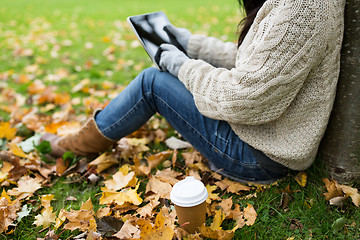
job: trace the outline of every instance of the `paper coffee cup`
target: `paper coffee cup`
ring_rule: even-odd
[[[174,185],[170,194],[170,200],[174,203],[176,212],[180,226],[189,233],[193,233],[197,232],[199,227],[205,223],[206,215],[206,200],[208,196],[207,190],[203,183],[195,178],[190,176],[185,178],[184,180],[178,182]]]

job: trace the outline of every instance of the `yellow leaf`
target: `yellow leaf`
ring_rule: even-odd
[[[120,192],[112,191],[105,188],[102,188],[102,195],[99,201],[100,204],[110,204],[115,203],[119,205],[122,205],[127,202],[135,205],[139,205],[142,203],[142,199],[140,197],[137,192],[138,186],[139,188],[140,183],[139,182],[135,189],[127,188],[129,189],[124,189]]]
[[[297,182],[301,187],[305,187],[307,182],[307,174],[304,172],[299,172],[295,177],[295,179]]]
[[[116,191],[129,186],[133,186],[136,185],[137,181],[137,179],[135,176],[135,172],[130,172],[129,174],[129,166],[127,165],[123,165],[119,170],[118,172],[113,175],[112,179],[105,181],[105,187],[110,190]]]
[[[45,131],[50,133],[55,134],[57,133],[57,129],[62,126],[66,124],[66,122],[64,121],[59,121],[61,122],[52,123],[45,125]]]
[[[92,203],[91,198],[89,198],[86,202],[82,203],[82,204],[80,208],[80,210],[84,210],[88,211],[93,214],[94,214],[93,204]]]
[[[221,225],[226,216],[222,209],[220,209],[215,211],[216,213],[212,223],[210,227],[210,229],[215,230],[213,231],[220,230],[222,229]]]
[[[232,231],[228,230],[223,230],[221,229],[217,230],[213,230],[209,227],[208,226],[202,225],[199,229],[202,236],[209,238],[214,239],[228,240],[233,239],[234,235],[234,234]]]
[[[141,240],[170,240],[173,238],[174,232],[174,225],[170,225],[165,224],[165,219],[161,211],[156,216],[155,223],[154,227],[149,220],[141,219],[138,220],[137,223],[141,230],[140,237]]]
[[[65,223],[66,218],[65,214],[64,216],[65,210],[63,209],[61,209],[57,218],[55,224],[54,228],[57,229],[63,224],[64,221]]]
[[[54,223],[56,219],[56,215],[53,211],[53,208],[51,207],[46,207],[40,212],[42,213],[36,216],[35,217],[36,221],[34,223],[35,225],[39,227],[39,226],[43,226],[43,228],[46,228],[50,226],[52,222],[53,223]]]
[[[50,207],[50,202],[54,199],[54,195],[52,194],[48,194],[46,195],[42,195],[41,198],[41,205],[46,208],[46,207]]]
[[[27,158],[26,154],[23,151],[18,145],[17,147],[17,144],[13,142],[11,142],[9,148],[10,151],[13,155],[25,158]]]
[[[9,122],[0,122],[0,139],[2,138],[6,138],[7,140],[11,140],[16,137],[15,136],[17,131],[16,128],[11,128]]]
[[[213,193],[213,190],[214,192],[217,188],[217,186],[213,185],[214,186],[210,186],[209,184],[205,186],[207,187],[206,188],[208,193],[208,198],[206,200],[207,203],[211,203],[212,200],[216,200],[219,199],[218,193]]]
[[[106,152],[102,154],[101,155],[91,162],[89,164],[90,168],[92,166],[96,166],[96,171],[99,173],[111,166],[118,163],[120,161],[114,157],[111,153]]]
[[[246,186],[238,182],[232,181],[227,178],[224,179],[224,180],[216,182],[215,184],[219,187],[220,187],[221,190],[225,190],[225,188],[227,192],[235,193],[236,194],[240,194],[240,191],[250,191],[252,187]]]

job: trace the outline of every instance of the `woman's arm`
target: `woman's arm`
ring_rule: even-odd
[[[223,67],[227,69],[231,69],[235,66],[235,62],[237,51],[237,44],[230,42],[222,42],[222,41],[212,37],[208,37],[200,35],[195,35],[195,34],[191,36],[189,42],[187,52],[190,58],[197,59],[201,59],[209,63],[215,67]]]

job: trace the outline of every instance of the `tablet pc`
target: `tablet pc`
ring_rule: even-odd
[[[160,69],[158,62],[159,60],[159,55],[158,51],[159,47],[162,43],[169,43],[173,44],[179,48],[179,45],[175,41],[177,40],[164,30],[164,26],[171,24],[165,13],[161,11],[155,12],[138,15],[128,17],[127,19],[139,40],[142,45],[149,56],[156,66]]]

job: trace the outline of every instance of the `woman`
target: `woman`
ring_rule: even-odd
[[[289,170],[303,170],[309,167],[314,161],[318,147],[327,125],[334,99],[339,71],[339,59],[343,30],[343,20],[344,0],[325,1],[321,0],[271,0],[263,1],[246,0],[238,2],[244,5],[247,15],[243,23],[238,43],[225,43],[214,38],[191,34],[188,30],[169,26],[167,30],[174,34],[178,41],[186,51],[187,56],[174,46],[166,44],[161,46],[160,65],[165,71],[150,68],[143,71],[102,111],[97,111],[78,133],[61,138],[53,135],[48,135],[44,138],[51,142],[55,154],[62,154],[66,149],[82,155],[105,150],[115,142],[139,128],[152,116],[158,112],[188,141],[207,158],[212,169],[235,180],[242,181],[271,182],[285,176]]]

